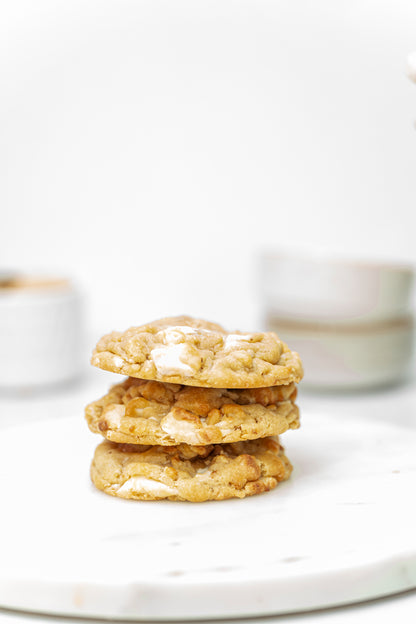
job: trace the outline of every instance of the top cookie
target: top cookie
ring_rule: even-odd
[[[185,316],[180,316],[161,319],[145,325],[130,328],[124,332],[113,332],[100,339],[92,355],[91,363],[100,368],[132,377],[185,385],[216,388],[253,388],[287,384],[300,381],[303,375],[302,363],[297,353],[291,351],[285,343],[280,340],[274,332],[260,333],[229,333],[217,324]]]

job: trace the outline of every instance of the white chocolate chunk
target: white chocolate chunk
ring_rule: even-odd
[[[112,358],[114,366],[118,368],[120,368],[124,365],[124,361],[123,360],[120,356],[114,355],[113,354],[113,358]]]
[[[185,335],[195,334],[197,333],[195,329],[187,326],[173,326],[159,332],[162,337],[164,344],[168,345],[177,344],[185,341]]]
[[[230,334],[226,336],[224,346],[225,349],[231,349],[235,347],[241,346],[242,343],[248,343],[252,342],[252,334]]]
[[[118,493],[126,493],[149,494],[163,497],[167,497],[176,493],[176,489],[154,480],[144,477],[138,476],[129,478],[118,490]]]
[[[105,410],[103,414],[110,428],[117,428],[120,426],[122,417],[125,415],[125,405],[112,405]]]
[[[235,429],[235,427],[229,425],[227,421],[221,421],[216,424],[216,425],[220,430],[223,436],[225,436],[232,433]]]
[[[206,474],[208,476],[210,475],[212,471],[211,470],[209,467],[207,467],[199,469],[196,471],[198,475],[202,474]]]
[[[184,361],[187,355],[188,349],[186,344],[181,343],[179,344],[174,344],[169,346],[156,348],[151,351],[151,356],[159,374],[167,376],[174,375],[192,375],[194,371],[192,367]]]
[[[195,424],[184,420],[177,419],[169,412],[162,420],[160,424],[161,429],[175,439],[180,440],[184,443],[193,444],[198,443],[198,433],[195,428]]]

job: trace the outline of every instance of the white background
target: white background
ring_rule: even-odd
[[[406,56],[416,48],[416,3],[412,0],[315,0],[211,0],[122,0],[22,1],[0,2],[0,268],[20,268],[69,274],[79,282],[89,298],[89,325],[101,331],[120,329],[169,314],[185,312],[217,320],[232,328],[252,329],[262,307],[257,295],[256,256],[263,249],[325,249],[344,256],[415,261],[416,155],[416,89],[405,76]]]

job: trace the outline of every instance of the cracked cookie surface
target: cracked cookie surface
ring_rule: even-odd
[[[109,440],[121,443],[165,445],[175,445],[183,443],[197,445],[228,443],[282,434],[290,428],[299,428],[299,411],[294,402],[297,390],[294,384],[254,389],[212,389],[129,378],[123,382],[112,387],[106,396],[87,405],[85,412],[86,420],[91,431],[101,434]]]
[[[289,478],[292,468],[277,438],[265,438],[258,440],[221,445],[191,446],[183,444],[173,447],[160,446],[126,445],[105,441],[97,447],[91,467],[91,478],[96,487],[111,495],[129,499],[146,500],[159,500],[163,499],[196,502],[219,500],[236,497],[241,498],[271,490],[280,482]]]
[[[193,386],[217,388],[255,388],[289,384],[300,381],[303,375],[302,363],[297,353],[291,351],[288,347],[274,332],[258,333],[229,333],[220,326],[209,322],[184,316],[163,319],[138,327],[133,327],[123,332],[113,332],[102,337],[93,352],[91,363],[100,368],[132,377]]]

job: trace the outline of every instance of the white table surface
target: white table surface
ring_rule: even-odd
[[[301,392],[298,401],[302,411],[309,415],[317,414],[330,415],[335,419],[343,419],[354,413],[354,419],[361,416],[367,420],[373,418],[379,422],[390,423],[395,422],[405,429],[416,431],[416,383],[378,392],[342,395],[321,395]],[[84,405],[93,399],[104,394],[107,387],[116,380],[113,375],[100,371],[90,370],[79,384],[46,392],[0,395],[0,427],[9,427],[19,423],[35,423],[42,420],[71,417],[79,411],[81,419]],[[379,624],[394,619],[400,622],[412,622],[416,616],[416,589],[401,594],[352,606],[341,607],[300,614],[233,620],[250,623],[273,622],[281,624],[315,624],[319,622],[326,624],[344,624],[348,622],[371,624],[373,622]],[[51,622],[68,621],[67,619],[19,612],[13,612],[0,609],[0,624],[34,624],[38,622]]]

